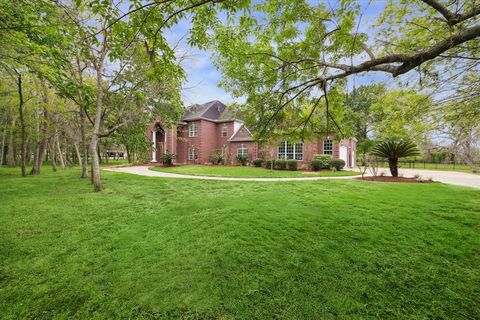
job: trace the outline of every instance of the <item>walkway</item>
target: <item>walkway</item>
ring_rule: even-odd
[[[103,170],[147,176],[170,178],[196,179],[209,180],[236,181],[293,181],[316,180],[343,179],[351,179],[359,176],[322,177],[309,177],[287,178],[239,178],[221,177],[203,176],[185,175],[170,173],[149,170],[147,166],[132,166],[130,167],[115,167],[103,168]],[[456,185],[471,187],[480,189],[480,175],[459,172],[416,169],[399,169],[400,174],[406,177],[412,177],[416,174],[418,174],[425,179],[430,177],[435,181]],[[388,169],[380,169],[387,173],[388,173]]]

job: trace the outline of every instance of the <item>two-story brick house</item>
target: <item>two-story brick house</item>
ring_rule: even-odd
[[[165,128],[159,119],[148,126],[146,133],[147,137],[152,140],[154,147],[150,152],[151,162],[157,162],[163,153],[167,152],[176,154],[175,164],[203,164],[208,163],[211,156],[215,150],[221,150],[228,161],[233,161],[237,155],[246,155],[252,160],[259,157],[259,146],[248,129],[240,119],[236,119],[229,108],[219,101],[212,101],[201,105],[196,104],[187,108],[185,113],[176,127]],[[356,138],[352,138],[339,141],[334,141],[327,137],[329,139],[319,139],[314,141],[292,142],[282,142],[277,145],[261,148],[266,158],[285,159],[295,159],[302,163],[309,164],[315,154],[329,154],[336,158],[342,158],[350,168],[355,165]]]

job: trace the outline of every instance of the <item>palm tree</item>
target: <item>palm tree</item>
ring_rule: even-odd
[[[405,157],[414,156],[420,154],[414,143],[409,140],[404,139],[400,140],[391,139],[378,143],[372,150],[371,154],[376,156],[388,159],[390,172],[393,177],[398,177],[398,158]]]

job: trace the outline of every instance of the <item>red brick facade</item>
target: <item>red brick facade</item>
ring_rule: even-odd
[[[249,130],[244,126],[242,121],[233,118],[229,119],[221,119],[222,115],[226,112],[226,106],[217,101],[213,101],[204,105],[194,105],[195,109],[185,116],[176,128],[164,128],[160,119],[149,125],[146,131],[147,138],[152,140],[155,132],[156,141],[149,155],[153,162],[158,161],[164,152],[176,154],[175,164],[207,164],[214,151],[221,149],[228,164],[235,164],[235,156],[246,148],[248,151],[248,157],[250,161],[258,158],[263,155],[265,159],[278,159],[278,145],[264,147],[260,148],[257,142],[255,142]],[[348,167],[355,166],[356,139],[352,138],[338,141],[332,141],[332,157],[344,159]],[[313,141],[303,141],[301,155],[296,156],[304,167],[312,161],[314,154],[324,154],[324,139]]]

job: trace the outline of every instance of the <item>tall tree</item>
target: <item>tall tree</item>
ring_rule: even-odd
[[[451,67],[459,60],[468,62],[469,68],[478,68],[479,61],[472,53],[479,47],[480,27],[477,20],[480,15],[479,2],[475,0],[455,1],[394,1],[388,2],[376,21],[370,34],[358,32],[359,28],[365,21],[363,17],[369,4],[359,1],[349,0],[338,2],[335,8],[331,4],[313,3],[303,0],[268,0],[260,2],[252,2],[249,13],[232,17],[216,27],[215,33],[211,38],[212,48],[216,53],[216,64],[223,74],[222,86],[238,97],[244,96],[256,118],[266,127],[283,122],[280,110],[293,107],[299,113],[308,108],[308,104],[294,102],[299,100],[310,101],[326,97],[325,93],[337,80],[368,72],[382,72],[395,78],[417,69],[426,86],[429,80],[439,78],[447,79],[451,74],[445,66]],[[405,81],[409,79],[400,77]]]

